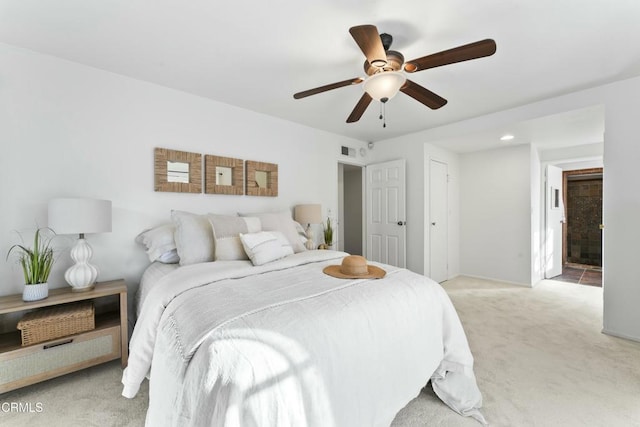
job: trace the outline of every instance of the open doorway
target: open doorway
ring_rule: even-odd
[[[602,286],[602,228],[603,168],[591,168],[563,171],[563,191],[566,211],[565,215],[566,219],[563,225],[563,272],[559,280],[576,282],[582,284],[596,286]]]
[[[556,209],[562,219],[560,224],[552,218],[547,209],[547,241],[555,250],[546,253],[554,253],[552,265],[558,266],[552,269],[547,268],[547,273],[553,273],[546,276],[555,280],[593,286],[602,287],[602,229],[603,167],[579,167],[569,164],[547,167],[558,171],[553,179],[555,187],[550,199],[560,206],[560,210]],[[554,224],[558,224],[557,229],[551,231],[551,236],[558,236],[551,241],[549,237],[549,230]]]
[[[338,163],[338,193],[339,197],[338,204],[338,244],[337,249],[355,255],[364,255],[363,250],[363,200],[364,178],[363,176],[364,168],[360,166],[342,163]]]

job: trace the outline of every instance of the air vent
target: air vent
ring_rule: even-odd
[[[347,156],[352,157],[356,157],[356,152],[355,148],[345,147],[347,146],[342,146],[341,149],[341,154]]]

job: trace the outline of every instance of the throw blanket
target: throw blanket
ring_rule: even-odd
[[[322,274],[322,268],[329,264],[338,264],[346,254],[332,251],[308,251],[256,268],[248,262],[208,263],[180,268],[164,277],[148,294],[131,340],[129,364],[123,375],[124,395],[132,398],[150,370],[150,402],[146,425],[300,426],[389,425],[398,410],[415,397],[430,378],[438,396],[455,410],[484,422],[478,410],[482,402],[472,370],[473,362],[461,325],[447,295],[438,284],[414,273],[384,265],[388,277],[378,280],[344,280]]]

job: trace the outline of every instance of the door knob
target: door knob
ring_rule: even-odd
[[[432,222],[431,225],[434,226],[436,225],[436,222]]]
[[[402,226],[403,226],[407,223],[403,221],[399,221],[398,220],[397,225]]]

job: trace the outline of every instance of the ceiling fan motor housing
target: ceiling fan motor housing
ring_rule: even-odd
[[[387,62],[384,66],[380,67],[372,65],[367,61],[364,62],[364,69],[365,73],[369,76],[380,72],[391,71],[400,71],[404,62],[404,57],[401,53],[396,51],[389,50],[386,52],[387,58]]]
[[[381,33],[383,34],[380,34],[380,37],[384,50],[387,51],[389,50],[391,45],[393,41],[393,37],[389,34],[385,33]]]

